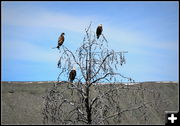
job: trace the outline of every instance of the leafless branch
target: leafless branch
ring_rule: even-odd
[[[126,51],[120,51],[116,52],[108,48],[108,41],[102,33],[102,38],[97,40],[96,37],[95,32],[91,31],[92,21],[85,31],[85,36],[82,44],[74,53],[66,46],[62,45],[59,51],[60,57],[58,63],[58,67],[60,70],[57,80],[57,84],[54,84],[54,86],[48,90],[46,96],[44,97],[43,110],[43,122],[46,123],[52,122],[58,124],[78,124],[82,123],[87,124],[111,124],[109,120],[110,118],[115,122],[120,122],[121,115],[127,112],[140,111],[144,110],[142,113],[142,117],[148,122],[148,116],[146,112],[147,106],[155,104],[157,107],[160,101],[158,101],[160,95],[152,90],[147,89],[140,86],[133,87],[129,87],[129,85],[117,85],[115,84],[117,76],[118,76],[131,82],[133,79],[125,76],[121,74],[119,68],[126,62],[125,57],[125,53],[129,53]],[[68,77],[69,73],[71,69],[76,64],[78,68],[78,75],[72,84],[69,80],[65,83],[62,78]],[[128,92],[132,93],[134,97],[133,99],[129,100],[127,104],[128,108],[123,109],[120,105],[121,100],[119,98],[123,99]],[[146,95],[148,95],[154,99],[150,102],[146,100]],[[96,84],[104,81],[111,83],[106,85]],[[140,99],[137,98],[136,95],[140,95]]]

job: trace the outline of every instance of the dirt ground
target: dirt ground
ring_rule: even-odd
[[[46,90],[51,87],[54,85],[50,82],[39,83],[35,82],[31,83],[23,82],[18,82],[14,83],[10,82],[2,82],[1,85],[1,124],[43,124],[42,121],[42,114],[43,96],[45,96]],[[175,83],[163,83],[147,82],[141,84],[144,88],[152,90],[158,91],[167,102],[168,100],[168,104],[162,103],[161,104],[159,108],[158,108],[160,112],[157,112],[157,108],[149,107],[148,112],[153,114],[150,115],[154,115],[150,118],[152,118],[149,123],[156,124],[164,124],[165,115],[165,111],[178,111],[179,106],[179,102],[178,100],[179,94],[178,90],[179,84]],[[121,121],[125,124],[138,124],[138,116],[132,116],[130,117],[127,115],[123,117],[123,121]],[[122,106],[126,107],[126,104],[123,104],[124,103],[126,103],[128,99],[125,98],[121,100],[123,100]],[[134,97],[132,94],[126,95],[131,98]],[[138,84],[136,85],[128,85],[132,87],[134,86],[138,86]],[[97,85],[100,86],[104,86],[102,85]],[[147,98],[148,100],[148,95]]]

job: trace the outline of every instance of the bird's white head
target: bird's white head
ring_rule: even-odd
[[[76,70],[76,68],[74,66],[72,70]]]
[[[102,24],[100,24],[98,25],[102,27]]]

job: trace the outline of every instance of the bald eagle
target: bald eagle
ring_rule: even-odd
[[[63,33],[59,36],[58,40],[58,44],[57,48],[59,49],[59,48],[63,43],[65,39],[64,37],[65,33]]]
[[[72,83],[75,78],[76,74],[76,69],[74,67],[69,74],[69,79],[71,83]]]
[[[97,27],[96,31],[97,39],[98,39],[102,32],[103,31],[102,24],[101,24]]]

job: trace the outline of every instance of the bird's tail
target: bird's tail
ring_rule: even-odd
[[[57,47],[53,47],[52,49],[58,48],[59,50],[59,46],[55,46]]]
[[[69,77],[68,80],[70,83],[73,83],[73,79],[72,81]]]
[[[52,49],[59,48],[57,45],[56,47],[52,47]]]
[[[99,36],[97,36],[97,39],[99,39]]]

